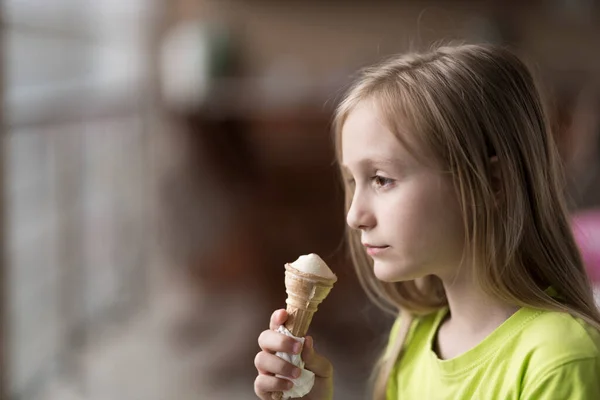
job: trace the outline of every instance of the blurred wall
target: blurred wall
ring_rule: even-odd
[[[600,34],[598,5],[592,1],[521,2],[517,1],[410,1],[398,2],[376,1],[348,1],[343,4],[312,1],[284,3],[267,0],[244,1],[234,0],[217,1],[213,0],[179,0],[172,3],[169,21],[176,21],[198,18],[225,22],[239,36],[247,61],[248,75],[260,75],[282,60],[290,59],[298,63],[296,67],[313,77],[324,76],[339,71],[354,71],[353,67],[411,48],[423,48],[437,41],[463,40],[494,41],[518,45],[522,53],[539,65],[574,77],[581,73],[597,73],[600,69],[600,54],[588,50],[594,47]]]
[[[146,92],[148,57],[146,25],[151,16],[147,1],[114,1],[84,2],[72,0],[51,1],[7,1],[3,3],[6,83],[4,97],[6,135],[2,137],[5,153],[8,273],[8,394],[14,399],[67,398],[67,394],[92,396],[86,369],[80,359],[81,354],[104,340],[105,333],[145,308],[148,253],[148,210],[145,162],[148,103]],[[52,395],[58,386],[64,387],[61,395]]]

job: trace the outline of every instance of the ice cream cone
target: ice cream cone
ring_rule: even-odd
[[[295,268],[290,264],[286,264],[285,281],[286,291],[288,296],[286,300],[288,316],[285,326],[294,336],[301,337],[305,336],[313,317],[320,303],[326,298],[337,279],[337,278],[330,279],[317,275],[302,272]]]
[[[286,301],[288,317],[284,326],[291,334],[297,337],[304,337],[308,330],[314,314],[317,310],[320,303],[326,298],[337,279],[337,278],[320,258],[314,254],[307,256],[303,256],[294,264],[303,263],[304,270],[309,272],[304,272],[290,264],[285,264],[285,284],[287,295]],[[283,396],[283,392],[275,392],[270,395],[273,400],[280,400]],[[306,262],[312,265],[307,268]],[[321,274],[310,273],[316,271]],[[313,269],[315,265],[319,268]]]

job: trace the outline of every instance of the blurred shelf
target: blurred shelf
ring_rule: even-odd
[[[303,120],[305,122],[321,122],[331,117],[337,100],[333,94],[339,94],[343,85],[339,83],[333,84],[316,80],[304,83],[301,87],[282,83],[270,82],[266,79],[256,78],[225,78],[212,81],[210,85],[211,89],[204,100],[184,106],[172,106],[163,100],[162,106],[168,111],[176,115],[195,115],[208,120],[216,120],[235,118],[245,120],[275,124],[279,121]],[[288,79],[293,80],[293,76]]]

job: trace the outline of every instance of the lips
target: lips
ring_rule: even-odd
[[[365,247],[368,254],[372,256],[374,256],[378,255],[382,253],[390,247],[386,245],[381,246],[375,245],[374,245],[367,243],[363,243],[364,247]]]
[[[384,245],[377,245],[368,243],[364,242],[366,243],[362,243],[364,247],[371,248],[383,248],[388,247],[390,246]]]

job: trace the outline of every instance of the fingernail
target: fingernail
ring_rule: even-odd
[[[293,347],[293,352],[295,353],[299,353],[301,349],[301,344],[300,342],[296,342]]]
[[[301,374],[301,370],[298,368],[294,368],[296,369],[293,369],[292,373],[292,377],[294,378],[298,378]]]
[[[292,388],[293,386],[293,382],[289,381],[286,384],[286,386],[288,390]]]

